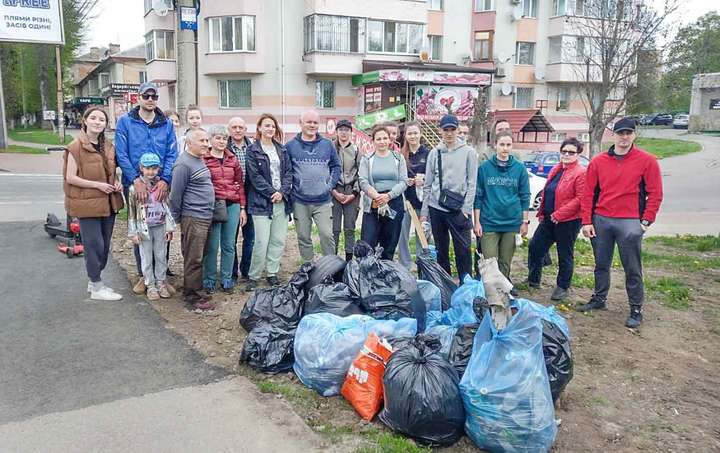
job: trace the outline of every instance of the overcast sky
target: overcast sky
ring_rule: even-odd
[[[111,42],[120,44],[123,50],[144,42],[143,0],[100,0],[96,11],[97,17],[90,25],[87,35],[85,49],[94,46],[105,47]],[[720,10],[720,6],[713,6],[718,4],[717,0],[682,0],[682,7],[677,16],[683,25],[693,21],[702,15],[714,9]],[[662,5],[665,0],[648,0],[657,5]],[[450,1],[463,1],[461,0],[446,0]]]

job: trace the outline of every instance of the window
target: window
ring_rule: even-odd
[[[442,36],[428,35],[429,42],[430,56],[430,60],[437,61],[442,61]]]
[[[226,16],[222,17],[208,18],[209,48],[209,52],[226,52],[249,51],[255,51],[255,16]]]
[[[88,95],[90,96],[94,96],[99,94],[98,80],[97,78],[93,78],[89,80],[88,85]]]
[[[361,36],[364,32],[365,26],[365,20],[361,18],[355,18],[338,16],[320,15],[312,15],[304,18],[304,49],[305,53],[317,51],[330,52],[345,52],[360,53],[364,52],[363,40]]]
[[[562,57],[563,37],[550,37],[549,40],[549,54],[548,63],[558,63],[562,62]]]
[[[218,82],[219,88],[219,92],[220,108],[251,108],[251,80],[221,80]]]
[[[590,134],[586,132],[585,132],[577,135],[578,140],[582,142],[583,143],[588,143],[590,140]]]
[[[98,86],[102,91],[102,89],[110,84],[110,73],[101,73],[98,75],[98,79],[99,83]]]
[[[152,0],[144,0],[144,13],[147,14],[152,8]]]
[[[334,108],[335,104],[335,81],[318,80],[316,81],[315,98],[315,106],[319,108]]]
[[[534,18],[537,17],[538,0],[522,0],[522,17],[530,17]]]
[[[418,55],[422,47],[424,34],[424,25],[420,24],[393,22],[388,22],[368,20],[368,51],[373,52],[413,54]]]
[[[517,42],[516,49],[516,64],[523,65],[534,65],[534,57],[535,43],[525,42]]]
[[[550,134],[550,142],[560,143],[566,139],[568,133],[556,133],[558,132]],[[544,165],[554,165],[559,163],[559,159],[556,155],[552,155],[545,159]]]
[[[493,10],[493,0],[474,0],[474,11],[476,12],[489,11]]]
[[[428,8],[428,9],[433,10],[437,10],[442,11],[443,9],[443,0],[427,0]]]
[[[163,30],[154,30],[146,35],[146,60],[151,61],[155,59],[166,60],[175,60],[174,32]]]
[[[153,0],[144,0],[144,14],[147,15],[153,8]],[[171,0],[164,0],[163,2],[168,10],[173,10],[173,1]]]
[[[569,104],[570,91],[569,87],[559,87],[557,88],[556,111],[567,111]]]
[[[146,71],[139,71],[139,84],[141,84],[147,81],[147,75]]]
[[[514,98],[514,103],[513,108],[534,108],[534,88],[521,87],[517,87]]]
[[[474,55],[474,61],[487,60],[492,60],[493,40],[493,32],[489,31],[483,31],[481,32],[475,32]]]

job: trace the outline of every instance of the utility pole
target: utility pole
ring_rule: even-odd
[[[2,70],[0,70],[0,148],[4,149],[8,147],[8,143],[6,125],[5,107],[4,96],[4,92],[2,78]],[[0,60],[0,67],[4,66]],[[0,59],[1,61],[1,54]]]
[[[64,109],[63,91],[62,82],[62,73],[61,58],[60,45],[55,46],[56,67],[57,89],[57,122],[61,145],[64,145],[65,141]]]
[[[177,71],[176,84],[176,106],[181,118],[185,117],[185,113],[188,105],[193,104],[197,105],[198,101],[197,60],[197,28],[195,25],[195,30],[183,26],[184,19],[187,19],[190,13],[196,17],[197,11],[195,0],[177,0],[176,23],[176,37],[177,46],[176,67]]]

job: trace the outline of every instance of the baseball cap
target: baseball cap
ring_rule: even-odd
[[[444,129],[448,127],[452,127],[457,128],[459,124],[457,117],[451,114],[445,114],[441,119],[439,125],[440,129]]]
[[[338,121],[336,125],[336,129],[338,129],[342,127],[346,127],[347,128],[352,129],[352,124],[349,120],[345,119],[342,119]]]
[[[613,132],[617,133],[621,131],[636,131],[636,123],[634,119],[626,117],[619,120],[614,124],[613,128]]]
[[[154,153],[147,152],[143,154],[140,158],[140,165],[146,168],[160,166],[160,160],[158,156]]]
[[[157,95],[157,89],[156,85],[151,82],[145,82],[139,86],[139,94],[141,95],[145,93],[150,90],[154,90]]]

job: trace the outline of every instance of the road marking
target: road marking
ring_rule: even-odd
[[[34,201],[0,201],[0,206],[13,205],[36,205],[40,203],[36,200]],[[64,204],[64,201],[42,201],[42,204]]]
[[[38,177],[58,179],[62,179],[62,175],[60,174],[37,174],[17,173],[0,173],[0,177]]]

